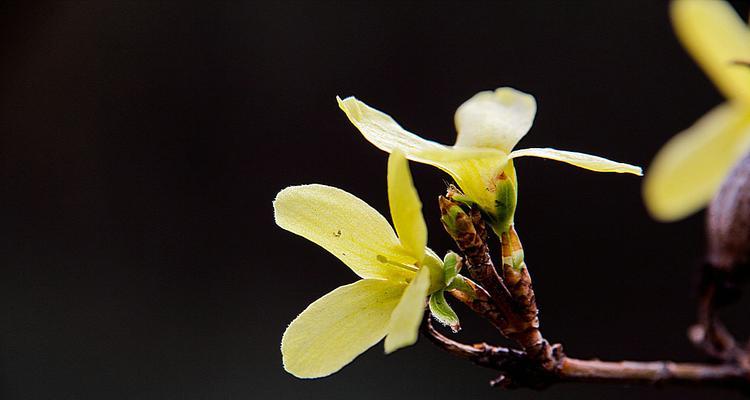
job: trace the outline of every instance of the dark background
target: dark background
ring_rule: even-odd
[[[354,95],[389,113],[409,129],[442,143],[454,143],[453,111],[475,92],[508,85],[536,95],[539,107],[536,123],[520,147],[545,146],[586,152],[646,167],[659,146],[723,99],[685,53],[671,31],[665,1],[538,1],[446,3],[294,2],[175,3],[114,1],[4,4],[0,9],[0,398],[7,399],[582,399],[741,398],[738,394],[698,388],[655,388],[568,384],[541,391],[504,392],[486,385],[494,373],[451,357],[425,342],[386,357],[379,344],[335,376],[315,381],[298,380],[282,370],[279,342],[286,325],[310,302],[338,286],[353,281],[356,276],[326,251],[273,225],[271,202],[276,192],[288,185],[319,182],[347,189],[387,214],[385,183],[386,156],[364,140],[336,106],[335,95]],[[694,272],[703,253],[702,213],[675,224],[658,224],[648,217],[640,198],[640,177],[593,173],[546,160],[527,158],[517,161],[521,190],[517,221],[535,283],[545,335],[579,358],[703,360],[684,335],[693,318]],[[411,165],[424,204],[433,248],[441,253],[453,247],[439,225],[435,199],[448,177],[428,166]],[[499,342],[494,330],[459,307],[465,327],[458,340]],[[730,314],[738,331],[747,334],[747,304]],[[748,4],[734,3],[744,15]]]

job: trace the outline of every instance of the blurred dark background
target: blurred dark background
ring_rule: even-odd
[[[425,341],[386,357],[379,344],[335,376],[315,381],[301,381],[282,371],[279,342],[286,325],[312,301],[356,276],[319,247],[274,226],[271,203],[277,191],[288,185],[319,182],[349,190],[386,214],[385,155],[366,142],[338,109],[334,96],[354,95],[391,114],[408,129],[443,143],[454,143],[453,111],[475,92],[508,85],[536,95],[539,107],[536,123],[520,147],[545,146],[586,152],[646,167],[659,146],[723,99],[679,45],[671,30],[665,1],[589,1],[441,2],[68,2],[3,4],[0,9],[0,393],[1,399],[524,399],[741,398],[737,393],[695,388],[655,388],[568,384],[545,390],[504,392],[486,385],[495,373],[450,357]],[[517,161],[521,190],[517,221],[536,286],[544,333],[579,358],[704,360],[686,339],[685,329],[693,321],[695,273],[703,251],[703,213],[671,225],[651,221],[640,200],[640,177],[592,173],[550,161],[530,158]],[[441,253],[454,247],[439,225],[436,201],[447,177],[427,166],[411,165],[425,205],[432,247]],[[465,327],[458,340],[501,340],[491,328],[459,307]],[[728,313],[737,332],[748,333],[748,302]],[[746,15],[749,4],[736,2],[737,10]]]

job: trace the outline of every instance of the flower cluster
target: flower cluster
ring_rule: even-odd
[[[288,327],[283,337],[281,348],[285,370],[299,377],[312,378],[325,376],[336,372],[360,354],[384,338],[386,354],[416,342],[420,323],[427,303],[433,316],[446,325],[458,326],[458,319],[445,301],[444,290],[470,290],[457,270],[458,256],[450,251],[442,261],[427,245],[427,230],[421,211],[421,203],[412,182],[407,159],[432,165],[448,173],[462,190],[454,199],[479,208],[484,218],[498,235],[507,234],[513,223],[517,194],[517,178],[513,160],[524,155],[556,160],[594,171],[641,174],[641,168],[581,153],[544,148],[513,149],[531,127],[536,111],[536,102],[533,96],[511,88],[500,89],[478,93],[459,107],[454,116],[458,135],[456,145],[448,146],[427,140],[405,130],[388,115],[369,106],[353,97],[338,100],[340,107],[363,136],[380,149],[390,153],[387,175],[389,204],[395,231],[383,216],[360,199],[340,189],[318,184],[290,187],[281,191],[274,202],[276,223],[281,227],[316,243],[337,257],[362,279],[354,283],[339,287],[311,304]]]

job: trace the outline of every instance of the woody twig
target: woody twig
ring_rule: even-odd
[[[539,328],[539,321],[537,317],[537,308],[529,274],[524,264],[517,268],[510,264],[503,264],[500,275],[493,264],[487,242],[486,226],[478,209],[473,208],[467,212],[462,209],[460,204],[447,197],[439,197],[443,225],[464,254],[469,275],[487,290],[495,311],[502,320],[493,322],[504,336],[514,340],[533,358],[538,360],[548,368],[554,368],[556,361],[556,352],[548,342],[543,337]],[[512,251],[508,246],[509,256]]]
[[[490,254],[485,224],[479,211],[453,200],[451,190],[447,196],[441,196],[439,200],[443,224],[463,254],[466,268],[472,279],[464,279],[472,293],[456,290],[449,291],[453,296],[495,326],[501,334],[518,344],[519,350],[493,346],[483,343],[469,345],[456,342],[437,331],[426,317],[422,332],[434,343],[452,354],[469,360],[479,365],[497,370],[502,374],[490,384],[510,388],[524,387],[540,389],[560,382],[597,382],[601,383],[714,385],[729,388],[750,389],[750,368],[744,358],[737,355],[740,348],[715,317],[715,292],[707,291],[702,306],[705,311],[699,325],[703,331],[722,342],[706,348],[721,349],[732,356],[723,355],[721,364],[679,363],[668,361],[618,361],[582,360],[566,356],[559,344],[552,345],[542,336],[531,278],[523,258],[523,250],[517,233],[512,225],[501,236],[502,268],[496,269]]]

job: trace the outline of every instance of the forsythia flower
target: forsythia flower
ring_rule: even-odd
[[[670,11],[676,33],[687,50],[726,98],[726,102],[712,109],[692,126],[671,139],[657,154],[646,175],[643,192],[646,205],[652,215],[659,220],[668,221],[680,219],[702,208],[709,202],[732,167],[750,148],[750,66],[740,64],[750,62],[750,29],[729,4],[721,1],[681,0],[672,3]]]
[[[339,370],[384,337],[386,353],[414,344],[418,336],[418,328],[424,313],[426,296],[444,287],[442,263],[432,251],[426,248],[427,230],[421,211],[421,203],[413,185],[407,162],[402,153],[396,151],[391,154],[388,164],[388,192],[391,214],[397,235],[384,217],[360,199],[340,189],[322,185],[305,185],[286,188],[279,193],[274,202],[276,224],[283,228],[308,239],[324,248],[340,259],[362,279],[352,284],[341,286],[311,304],[289,325],[282,339],[281,348],[285,370],[298,377],[311,378],[327,376]]]
[[[505,86],[494,91],[480,92],[461,105],[455,113],[455,123],[458,136],[454,146],[448,146],[424,139],[404,129],[388,115],[369,106],[353,97],[342,100],[338,97],[339,106],[367,140],[380,149],[389,152],[397,148],[402,149],[410,160],[435,166],[450,174],[470,201],[479,205],[489,218],[494,230],[499,233],[505,230],[512,221],[515,204],[516,179],[512,159],[523,156],[535,156],[564,162],[593,171],[641,174],[641,168],[586,154],[547,148],[531,148],[512,151],[515,146],[531,127],[536,111],[536,102],[533,96]],[[507,191],[508,184],[513,186]]]

